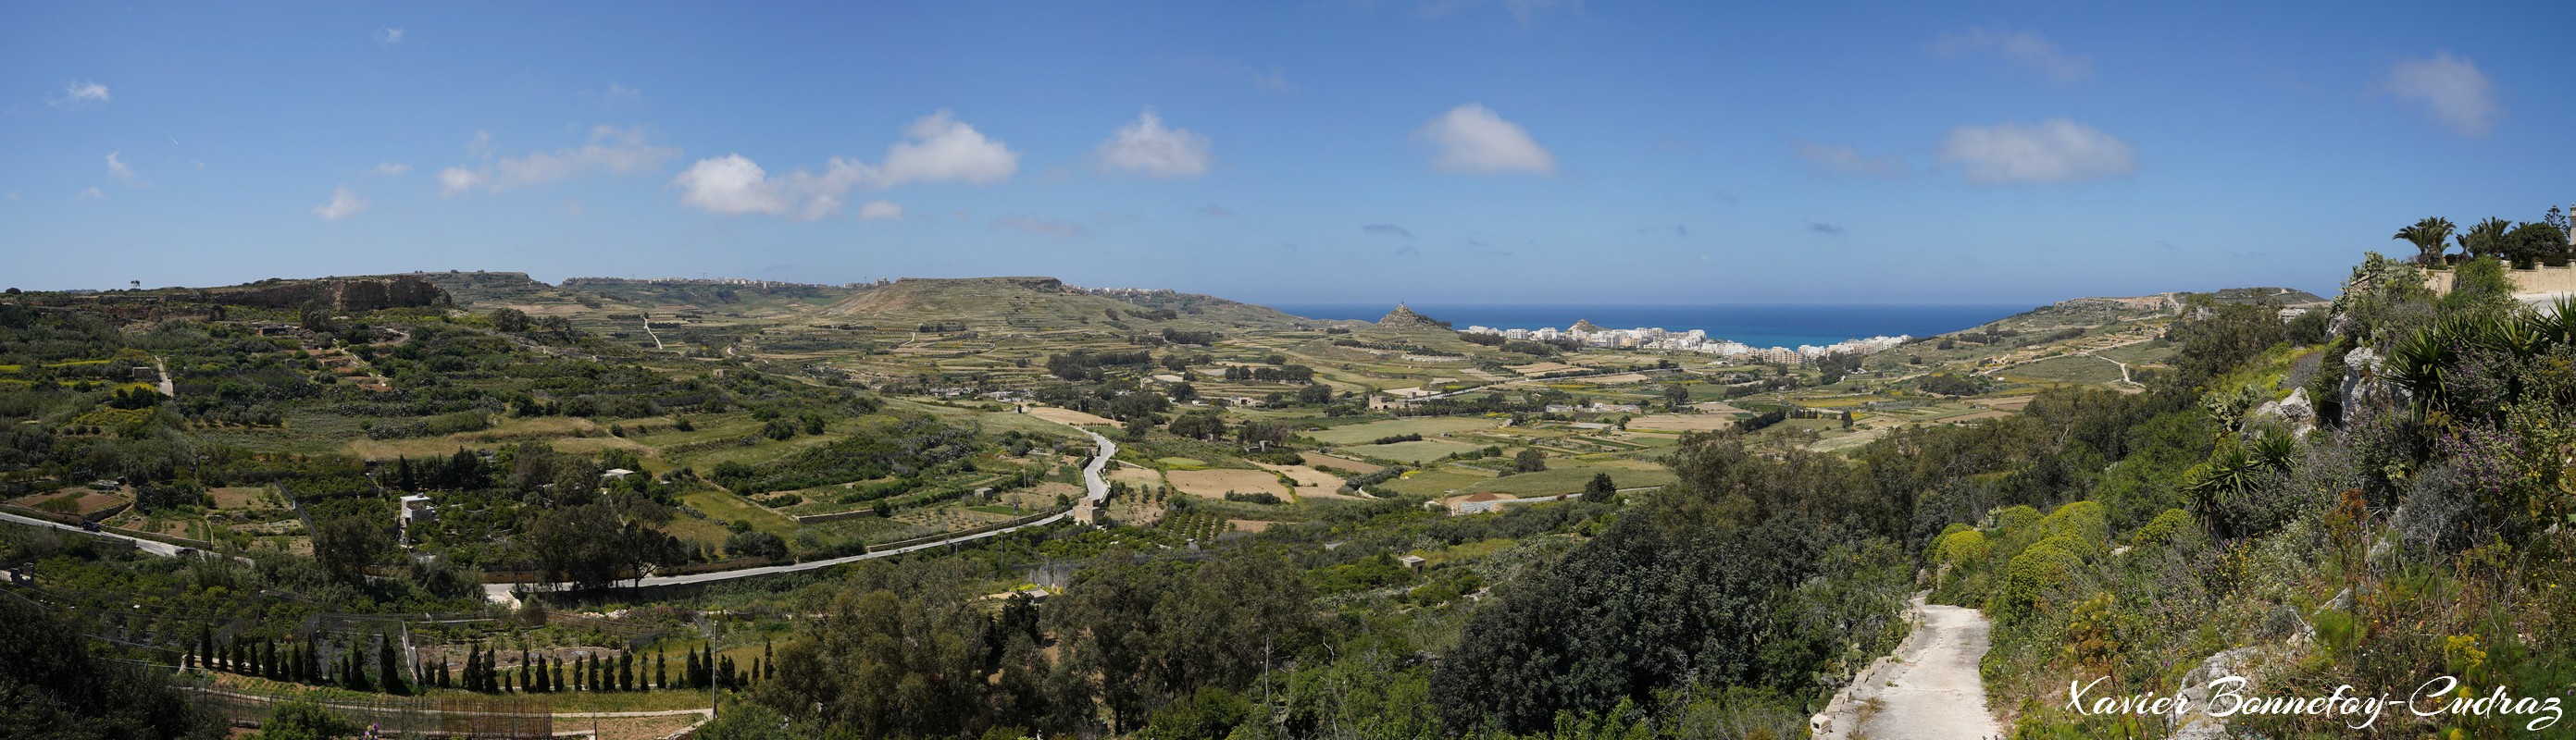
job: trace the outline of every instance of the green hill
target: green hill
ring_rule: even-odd
[[[1207,296],[1164,290],[1095,290],[1070,286],[1050,277],[993,277],[952,279],[906,278],[861,292],[821,310],[822,317],[885,327],[912,325],[949,324],[979,331],[1003,330],[1042,331],[1066,329],[1095,324],[1151,329],[1292,329],[1319,323],[1260,306]]]

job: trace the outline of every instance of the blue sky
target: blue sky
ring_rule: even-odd
[[[2409,251],[2387,235],[2418,217],[2533,219],[2576,198],[2571,6],[2034,4],[1962,10],[1839,4],[1314,1],[1303,3],[942,3],[746,8],[733,4],[284,5],[6,4],[0,17],[0,282],[28,289],[223,284],[269,277],[456,269],[524,270],[540,277],[700,275],[843,283],[885,276],[1053,275],[1081,285],[1165,287],[1272,302],[2000,302],[2265,284],[2329,291],[2364,250]]]

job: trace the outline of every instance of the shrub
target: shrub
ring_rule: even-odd
[[[1987,604],[1987,612],[2001,623],[2010,624],[2034,615],[2047,604],[2050,597],[2070,586],[2084,566],[2084,552],[2090,549],[2086,543],[2067,535],[2046,537],[2017,554],[2007,564],[2004,582]]]
[[[1224,494],[1223,499],[1233,502],[1260,504],[1278,504],[1282,501],[1277,495],[1266,492],[1252,492],[1246,493],[1229,491]]]
[[[2179,509],[2167,509],[2133,532],[2130,541],[2132,546],[2142,548],[2164,545],[2197,531],[2194,522],[2190,515]]]
[[[789,549],[783,539],[772,533],[754,530],[734,533],[728,537],[725,543],[725,552],[736,557],[757,557],[775,559],[786,558]]]
[[[1956,566],[1985,560],[1991,554],[1991,546],[1983,532],[1962,524],[1952,524],[1934,543],[1930,551],[1930,559],[1937,565],[1951,565]]]
[[[1994,513],[1995,529],[2007,533],[2015,531],[2024,526],[2042,518],[2038,510],[2026,505],[2018,505]]]
[[[2109,537],[2105,508],[2099,503],[2091,501],[2075,501],[2063,505],[2039,521],[2039,534],[2042,538],[2059,535],[2073,536],[2086,543],[2096,545],[2107,541]]]

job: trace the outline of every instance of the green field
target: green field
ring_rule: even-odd
[[[1410,473],[1400,478],[1370,487],[1374,492],[1429,496],[1440,496],[1455,492],[1462,492],[1469,487],[1494,480],[1491,476],[1467,472],[1448,467],[1443,467]]]
[[[1463,488],[1460,492],[1479,492],[1488,491],[1522,496],[1545,495],[1580,492],[1597,473],[1609,473],[1618,488],[1670,485],[1677,479],[1673,474],[1660,466],[1650,464],[1609,462],[1599,463],[1572,464],[1559,467],[1552,464],[1549,470],[1499,477]]]
[[[1434,439],[1380,445],[1364,445],[1340,448],[1342,453],[1380,459],[1412,463],[1419,463],[1439,460],[1454,454],[1481,449],[1477,445]]]
[[[2012,378],[2048,382],[2092,384],[2114,383],[2122,379],[2119,365],[2107,359],[2089,356],[2067,356],[2048,359],[2012,367],[1998,374]]]
[[[1414,417],[1335,427],[1330,429],[1304,432],[1305,437],[1329,444],[1360,445],[1382,438],[1408,434],[1420,434],[1427,438],[1446,433],[1486,428],[1498,425],[1498,420],[1478,418],[1432,417]]]

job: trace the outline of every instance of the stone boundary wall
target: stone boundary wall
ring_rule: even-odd
[[[2576,265],[2557,267],[2543,266],[2528,270],[2508,268],[2505,272],[2514,285],[2516,294],[2541,293],[2576,293]],[[2452,287],[2453,273],[2447,269],[2427,270],[2427,285],[2437,294],[2447,294]]]

